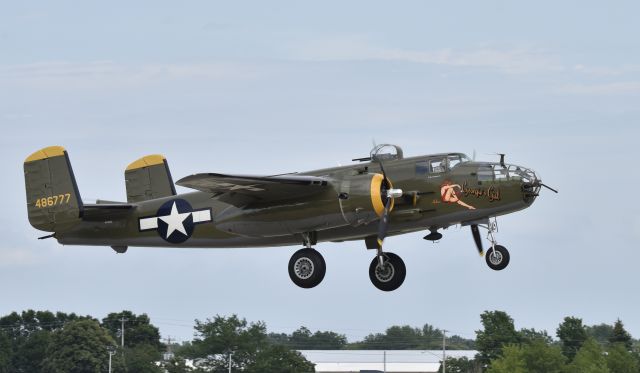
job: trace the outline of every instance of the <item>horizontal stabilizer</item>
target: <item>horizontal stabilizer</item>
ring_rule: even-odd
[[[273,202],[284,200],[300,198],[309,196],[327,191],[328,180],[325,178],[313,176],[291,174],[274,176],[230,175],[211,173],[202,173],[188,176],[179,180],[176,184],[182,186],[217,195],[223,194],[231,196],[238,195],[250,198],[237,198],[236,200],[230,197],[224,200],[233,204],[243,204],[248,201]]]
[[[121,219],[127,217],[136,206],[131,204],[121,203],[97,203],[95,204],[84,204],[84,209],[83,220],[91,221],[114,220]]]

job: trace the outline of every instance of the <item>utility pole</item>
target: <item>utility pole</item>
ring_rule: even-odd
[[[165,360],[169,360],[173,358],[174,356],[173,352],[172,351],[172,347],[171,343],[172,339],[171,336],[169,336],[163,340],[167,341],[167,350],[165,353],[164,358]]]
[[[106,348],[108,349],[109,356],[109,360],[108,371],[110,373],[112,372],[112,357],[116,352],[114,348],[110,346],[110,347]]]
[[[443,335],[443,350],[442,373],[446,373],[446,334],[447,330],[444,330],[442,331]]]
[[[383,353],[383,373],[386,373],[386,350],[384,350]]]
[[[230,373],[232,372],[232,355],[233,353],[230,349],[229,354],[228,371]]]
[[[123,317],[125,316],[123,315],[120,320],[121,322],[121,347],[124,348],[124,336],[125,334],[124,323],[129,320]]]

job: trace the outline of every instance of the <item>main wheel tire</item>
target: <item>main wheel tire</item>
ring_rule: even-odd
[[[317,250],[309,248],[305,248],[299,250],[293,254],[289,262],[288,269],[289,275],[292,281],[298,286],[304,288],[312,288],[320,284],[324,277],[326,272],[326,263],[322,255]]]
[[[404,281],[406,276],[406,267],[402,259],[398,255],[388,252],[383,253],[384,261],[384,268],[381,268],[377,255],[372,261],[369,268],[369,276],[371,281],[375,287],[383,291],[393,291],[400,287]]]
[[[490,247],[485,256],[487,265],[492,269],[498,271],[506,268],[510,260],[510,256],[508,250],[503,246],[499,245],[495,245],[495,251]]]

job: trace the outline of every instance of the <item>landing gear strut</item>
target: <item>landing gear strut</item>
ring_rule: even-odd
[[[479,231],[479,227],[487,229],[487,240],[491,242],[491,247],[486,254],[485,257],[487,265],[492,269],[498,271],[507,267],[510,260],[510,256],[508,250],[503,246],[497,244],[494,233],[497,232],[497,222],[494,218],[493,222],[488,220],[486,225],[475,224],[471,225],[472,233],[479,252],[482,256],[484,254],[482,242]]]
[[[311,247],[317,243],[317,232],[306,232],[302,234],[302,240],[305,248],[299,250],[294,253],[289,261],[288,270],[291,280],[298,286],[304,288],[312,288],[320,284],[324,277],[326,272],[326,263],[322,255],[316,250]]]
[[[510,258],[508,250],[504,246],[498,245],[494,245],[488,252],[485,257],[487,265],[492,269],[498,271],[506,268],[509,262]]]
[[[289,261],[288,270],[291,280],[298,286],[304,288],[312,288],[320,284],[324,277],[326,272],[326,264],[322,255],[316,250],[312,248],[303,248],[294,253]]]
[[[369,276],[371,281],[375,287],[383,291],[391,291],[395,290],[401,286],[406,276],[406,267],[402,259],[394,253],[382,251],[382,247],[378,241],[377,236],[371,236],[364,239],[367,249],[376,250],[376,255],[371,262],[369,268]]]
[[[497,232],[497,222],[494,218],[493,222],[490,221],[487,226],[488,233],[487,238],[491,243],[491,247],[485,256],[486,261],[488,266],[492,269],[498,271],[506,268],[509,263],[510,257],[508,250],[503,246],[497,244],[497,240],[495,238],[494,233]]]
[[[389,252],[382,252],[372,260],[369,269],[369,277],[374,286],[380,290],[385,291],[391,291],[395,290],[401,286],[406,276],[406,267],[402,259],[396,254]]]

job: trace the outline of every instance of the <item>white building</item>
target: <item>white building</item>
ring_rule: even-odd
[[[315,350],[300,350],[299,352],[308,360],[315,364],[315,373],[353,373],[376,372],[399,373],[436,373],[440,368],[443,355],[441,350]],[[473,359],[478,352],[471,350],[447,350],[446,357],[464,358]]]

